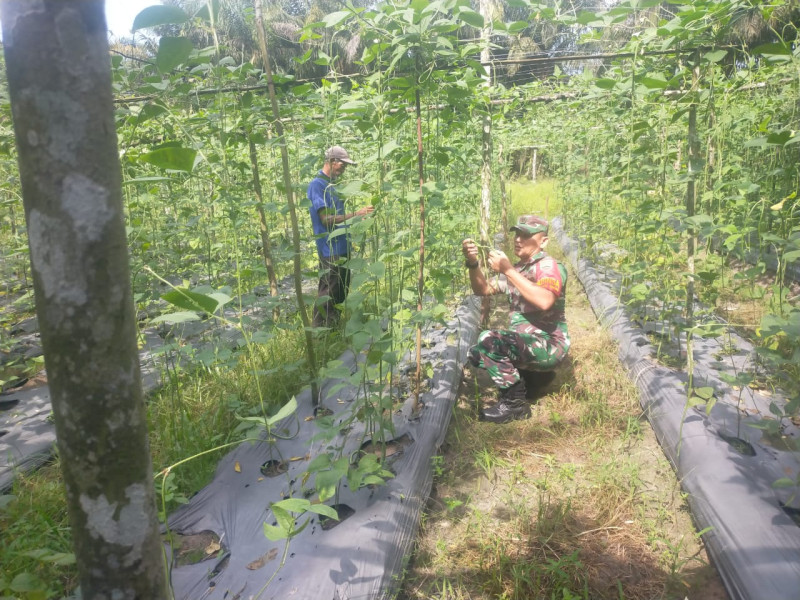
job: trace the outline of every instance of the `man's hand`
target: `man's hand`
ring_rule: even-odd
[[[373,213],[375,209],[374,208],[374,207],[370,205],[359,209],[354,213],[354,216],[365,216]]]
[[[493,250],[489,252],[488,261],[489,267],[496,272],[505,274],[512,266],[506,254],[500,250]]]
[[[472,264],[478,262],[478,248],[472,239],[468,238],[462,241],[462,252],[464,256],[467,263]]]

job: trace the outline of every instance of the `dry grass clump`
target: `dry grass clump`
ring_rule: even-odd
[[[477,421],[477,408],[491,390],[491,384],[466,369],[453,422],[440,457],[435,457],[435,487],[400,599],[582,599],[727,598],[716,573],[710,568],[686,510],[679,486],[641,413],[636,393],[619,363],[615,345],[597,323],[574,277],[568,290],[568,320],[573,343],[568,360],[559,368],[557,378],[544,392],[530,420],[500,426]],[[508,317],[502,306],[496,306],[491,324],[502,325]]]

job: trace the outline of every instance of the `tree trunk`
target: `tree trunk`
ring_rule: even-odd
[[[262,0],[254,0],[255,15],[259,42],[268,89],[281,155],[284,186],[288,204],[292,231],[294,276],[295,290],[299,314],[304,328],[306,347],[306,357],[311,379],[312,401],[315,407],[319,405],[320,400],[316,372],[316,362],[313,339],[310,329],[311,324],[308,315],[302,292],[302,273],[300,257],[300,248],[299,229],[294,199],[294,195],[285,134],[275,93],[263,21]]]
[[[5,1],[0,4],[4,47],[27,226],[37,310],[74,545],[83,597],[95,599],[168,598],[166,574],[156,515],[152,471],[136,341],[136,321],[131,289],[112,98],[110,65],[103,0],[64,0],[57,2]]]

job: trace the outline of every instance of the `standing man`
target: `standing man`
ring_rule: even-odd
[[[480,267],[477,245],[470,239],[463,240],[462,249],[469,271],[471,287],[476,295],[485,296],[504,292],[508,294],[510,305],[510,329],[488,330],[481,333],[475,346],[470,349],[469,362],[475,367],[486,370],[500,391],[498,403],[480,412],[482,420],[499,423],[528,418],[531,412],[526,396],[526,372],[549,372],[567,355],[570,344],[565,317],[565,291],[567,276],[565,268],[543,251],[547,242],[548,222],[536,215],[524,215],[510,230],[514,232],[514,253],[520,260],[513,266],[503,251],[493,250],[489,253],[488,264],[491,270],[506,276],[493,285],[486,277]]]
[[[321,271],[318,289],[318,299],[314,306],[312,323],[313,327],[333,326],[339,321],[339,314],[336,305],[344,302],[348,293],[350,280],[350,270],[343,265],[350,256],[351,245],[349,233],[339,232],[347,227],[346,221],[352,217],[370,215],[375,209],[371,206],[366,206],[352,213],[345,213],[344,203],[337,195],[333,184],[344,172],[347,166],[356,164],[350,157],[346,150],[340,146],[332,146],[325,152],[325,161],[322,168],[308,186],[307,196],[311,203],[310,212]]]

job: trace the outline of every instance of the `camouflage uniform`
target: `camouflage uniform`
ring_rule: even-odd
[[[504,276],[500,278],[497,293],[507,293],[510,301],[510,329],[488,330],[481,333],[475,346],[470,349],[469,360],[472,365],[486,370],[496,385],[503,391],[520,381],[519,369],[538,371],[550,370],[566,356],[570,345],[565,316],[565,298],[567,273],[564,267],[541,250],[528,260],[517,263],[514,268],[532,282],[549,290],[555,294],[556,300],[551,310],[541,311],[526,301],[517,288],[507,282]]]

